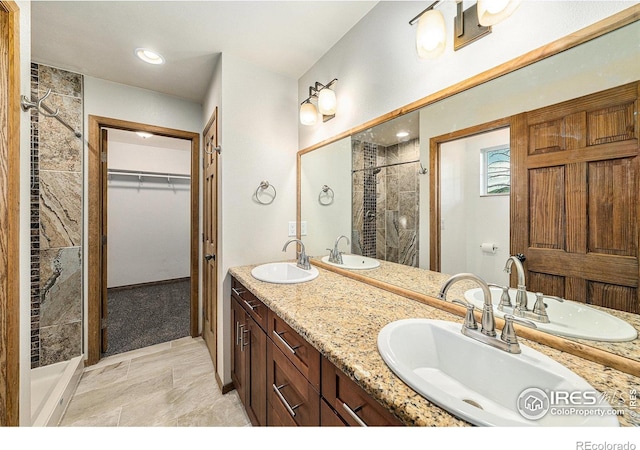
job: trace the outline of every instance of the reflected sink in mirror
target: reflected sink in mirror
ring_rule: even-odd
[[[612,315],[578,302],[567,300],[560,302],[545,298],[544,300],[550,323],[535,322],[538,330],[560,336],[583,339],[610,342],[617,342],[630,341],[636,339],[637,335],[636,329],[626,322]],[[505,313],[513,314],[513,307],[505,307],[504,312],[497,309],[502,293],[501,289],[490,287],[495,316],[502,318]],[[464,298],[476,307],[482,310],[483,302],[482,291],[478,288],[465,291]],[[527,292],[529,309],[534,305],[536,298],[535,293]],[[513,304],[515,305],[516,289],[508,289]]]
[[[619,426],[614,410],[601,395],[582,378],[564,366],[543,354],[521,344],[522,354],[511,354],[467,337],[461,334],[461,324],[447,321],[424,319],[406,319],[389,323],[378,334],[378,349],[384,361],[394,373],[413,389],[430,401],[457,416],[475,425],[494,426]],[[580,406],[575,407],[583,413],[567,415],[559,413],[553,400],[557,393],[577,393],[584,400]],[[595,405],[586,407],[591,401]]]
[[[319,271],[313,266],[308,270],[300,269],[295,263],[283,262],[269,263],[257,266],[252,269],[251,273],[253,277],[261,281],[279,284],[292,284],[305,282],[313,280],[319,275]]]
[[[352,269],[359,270],[372,269],[376,268],[380,266],[380,262],[376,259],[360,255],[352,254],[343,254],[342,256],[343,264],[340,264],[329,261],[329,256],[322,257],[322,262],[338,267],[345,269]]]

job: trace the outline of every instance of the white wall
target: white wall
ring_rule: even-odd
[[[492,34],[458,51],[453,51],[452,43],[455,2],[447,1],[437,7],[444,13],[448,33],[445,53],[435,60],[423,60],[418,57],[415,48],[416,26],[409,26],[407,22],[426,7],[422,2],[381,2],[352,29],[298,81],[298,98],[301,103],[308,95],[308,87],[317,81],[325,83],[334,78],[338,78],[335,88],[338,100],[337,116],[330,121],[312,126],[299,125],[299,145],[301,149],[336,135],[472,76],[510,60],[524,53],[549,43],[633,5],[630,1],[530,1],[525,0],[509,19],[493,27]],[[638,40],[636,36],[627,46]]]
[[[31,426],[31,316],[30,243],[30,128],[30,112],[21,112],[20,121],[20,260],[19,268],[20,274],[20,319],[19,358],[20,364],[19,421],[21,426]],[[16,1],[20,11],[19,33],[20,45],[20,95],[30,95],[31,36],[30,1]]]
[[[218,372],[224,383],[230,382],[229,319],[230,278],[227,274],[230,267],[290,259],[294,258],[295,245],[291,245],[285,254],[281,250],[287,239],[287,223],[296,219],[296,186],[297,112],[296,80],[263,69],[232,55],[223,54],[204,102],[202,120],[206,123],[215,106],[219,106],[219,142],[222,148],[219,160],[219,175],[220,179],[218,221],[219,225],[218,330],[222,330],[222,339],[218,339]],[[274,202],[267,206],[256,203],[253,196],[259,184],[264,179],[277,188],[277,196]]]
[[[88,230],[88,197],[85,192],[88,184],[88,145],[86,141],[88,137],[88,116],[93,115],[112,118],[199,133],[202,131],[202,110],[200,104],[148,90],[128,86],[92,77],[84,76],[85,147],[84,160],[84,183],[85,194],[83,198],[85,211],[83,229]],[[87,252],[85,250],[83,266],[85,281],[88,276]],[[84,282],[84,310],[87,311],[88,284]],[[88,328],[85,320],[85,354],[88,338]],[[88,235],[85,231],[83,249],[88,248]]]
[[[190,277],[190,179],[142,177],[141,182],[137,177],[113,175],[108,180],[108,287],[124,286],[158,281]],[[170,148],[121,142],[111,139],[109,135],[108,166],[110,170],[135,170],[190,175],[191,154],[190,141],[174,139],[182,148]]]
[[[502,129],[487,133],[446,143],[441,146],[440,160],[441,190],[441,272],[449,274],[467,272],[474,273],[486,281],[501,284],[508,284],[508,276],[503,270],[506,259],[509,257],[510,235],[509,195],[487,196],[480,196],[481,150],[502,145],[509,145],[509,129]],[[485,243],[495,243],[498,249],[495,253],[484,253],[479,246]],[[469,217],[476,218],[469,221]]]
[[[351,140],[347,138],[330,144],[321,152],[311,152],[302,156],[301,188],[302,220],[307,222],[307,229],[309,240],[302,237],[308,256],[323,256],[328,254],[327,248],[333,248],[336,238],[341,235],[346,235],[351,242],[352,228],[352,161]],[[319,199],[320,190],[325,184],[333,190],[333,201],[323,195],[322,202],[329,205],[321,205]],[[350,254],[350,247],[343,241],[340,245],[340,250]]]

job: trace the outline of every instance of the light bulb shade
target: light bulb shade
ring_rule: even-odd
[[[301,124],[306,125],[312,125],[316,124],[318,118],[318,114],[316,108],[312,103],[306,102],[301,105],[300,110],[300,120]]]
[[[336,96],[334,91],[328,88],[324,88],[318,92],[318,111],[323,115],[334,115],[336,112]]]
[[[478,22],[483,26],[491,26],[497,24],[511,15],[517,8],[520,4],[522,0],[479,0],[477,4]]]
[[[418,22],[416,41],[417,52],[420,58],[434,58],[443,53],[446,42],[446,34],[445,23],[443,15],[440,11],[432,9],[424,13],[420,18]]]

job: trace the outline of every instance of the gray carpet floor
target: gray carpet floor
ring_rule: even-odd
[[[108,290],[108,350],[102,355],[105,357],[185,337],[190,335],[190,281],[186,279],[167,283],[127,288],[116,288]]]

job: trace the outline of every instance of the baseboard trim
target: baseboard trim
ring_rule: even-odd
[[[109,291],[115,291],[128,290],[137,288],[154,286],[174,283],[178,282],[182,282],[189,281],[191,277],[182,277],[184,278],[179,278],[166,280],[162,280],[143,283],[121,286],[111,287],[106,290]]]

